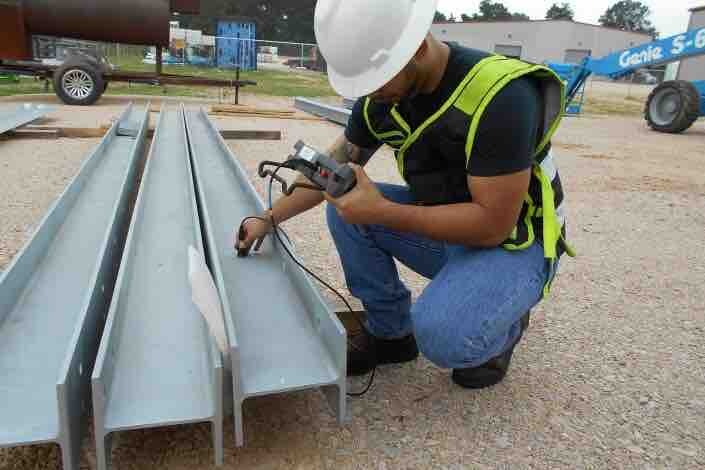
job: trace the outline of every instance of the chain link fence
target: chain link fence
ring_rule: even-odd
[[[171,39],[169,47],[162,50],[162,60],[164,65],[187,65],[228,69],[256,70],[263,69],[287,70],[292,69],[304,69],[325,72],[325,62],[320,54],[316,44],[281,41],[260,40],[200,35],[187,35]],[[34,36],[33,41],[34,57],[49,62],[53,61],[60,62],[72,51],[79,51],[83,53],[106,58],[116,65],[140,63],[146,65],[156,65],[156,52],[155,47],[73,40],[39,36]]]
[[[166,66],[182,66],[186,65],[209,68],[251,70],[309,70],[325,72],[325,62],[320,54],[316,44],[279,41],[256,40],[210,36],[191,41],[186,38],[172,40],[170,46],[162,49],[162,63]],[[107,58],[109,62],[119,67],[132,67],[140,65],[156,65],[156,47],[69,40],[44,37],[34,37],[34,56],[46,62],[61,62],[73,51],[81,51],[82,53]]]

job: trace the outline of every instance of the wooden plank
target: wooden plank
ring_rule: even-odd
[[[47,126],[31,125],[24,128],[22,128],[28,130],[45,131],[58,132],[59,137],[72,138],[102,138],[110,127],[108,126],[104,126],[97,128],[61,127],[63,126]]]
[[[275,109],[257,108],[240,105],[211,105],[211,112],[219,112],[239,114],[265,114],[288,115],[292,115],[296,112],[294,110],[280,109]]]
[[[270,117],[274,118],[285,117],[294,117],[296,114],[285,114],[267,113],[249,112],[245,113],[235,112],[211,111],[211,114],[220,114],[227,115],[235,117]]]
[[[298,120],[303,121],[310,121],[325,122],[328,120],[320,118],[311,116],[299,116],[295,115],[291,116],[287,115],[274,115],[270,116],[258,115],[237,115],[228,113],[212,112],[207,113],[212,116],[233,118],[248,117],[266,119]]]
[[[8,138],[43,139],[55,139],[60,137],[71,138],[102,138],[110,127],[104,126],[97,128],[62,127],[52,126],[26,126],[26,127],[8,134]],[[225,140],[281,140],[282,136],[281,131],[275,130],[224,130],[220,133]],[[150,128],[147,132],[147,137],[152,138],[154,134],[154,129]]]
[[[281,140],[282,136],[281,131],[271,131],[249,130],[221,130],[220,133],[224,140]],[[154,129],[150,129],[148,132],[148,137],[153,137]]]
[[[221,130],[220,133],[225,140],[282,140],[282,135],[281,131],[265,131],[255,130],[251,131],[247,130]]]
[[[292,118],[297,116],[294,114],[279,114],[257,113],[241,113],[219,112],[215,112],[215,114],[219,114],[234,117],[251,117],[274,118],[283,118],[287,117]]]
[[[57,139],[61,136],[58,130],[42,130],[26,129],[17,130],[8,132],[0,136],[0,140],[21,139],[48,139],[52,140]]]

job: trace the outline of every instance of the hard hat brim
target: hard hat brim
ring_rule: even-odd
[[[373,67],[362,73],[354,76],[345,76],[337,72],[334,67],[328,65],[328,74],[330,84],[339,95],[348,98],[357,98],[368,95],[378,90],[394,78],[412,59],[428,33],[435,17],[438,0],[418,0],[414,2],[413,11],[411,17],[415,19],[403,32],[393,50],[389,51],[391,57],[381,67]]]

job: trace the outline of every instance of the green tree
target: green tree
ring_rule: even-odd
[[[554,3],[546,13],[546,19],[559,20],[574,20],[574,12],[572,8],[569,3],[564,2],[560,5]]]
[[[446,16],[446,15],[439,11],[435,12],[434,23],[438,23],[447,22],[448,20]]]
[[[472,18],[471,16],[464,13],[462,14],[461,15],[461,19],[463,22],[467,22],[472,20]]]
[[[523,13],[516,12],[514,13],[510,12],[508,8],[501,2],[493,2],[490,0],[483,0],[479,6],[479,13],[474,14],[471,19],[477,21],[500,21],[523,20],[530,20],[529,16]]]
[[[473,15],[474,20],[482,21],[505,20],[511,19],[512,16],[509,10],[500,2],[493,2],[490,0],[482,0],[479,6],[479,12]]]
[[[183,15],[176,18],[181,22],[182,27],[200,29],[209,34],[214,34],[217,20],[224,17],[241,18],[243,22],[253,21],[256,25],[258,38],[272,40],[279,40],[297,42],[315,42],[315,37],[313,25],[315,0],[302,0],[295,2],[291,2],[283,0],[242,0],[235,2],[228,0],[201,0],[201,14],[197,16],[187,16]]]
[[[604,26],[618,28],[627,31],[640,32],[649,34],[653,37],[657,37],[658,33],[656,29],[648,18],[651,14],[650,8],[639,1],[629,0],[621,0],[609,7],[599,21]]]
[[[244,17],[254,19],[257,25],[257,34],[259,38],[299,42],[315,42],[314,25],[314,18],[315,0],[301,0],[294,2],[283,0],[242,0],[238,2],[228,2],[230,8],[241,9]]]

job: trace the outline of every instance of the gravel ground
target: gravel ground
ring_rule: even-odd
[[[226,468],[563,468],[705,468],[705,308],[705,250],[701,249],[705,224],[705,122],[699,122],[687,134],[675,136],[650,132],[639,118],[566,118],[554,144],[568,196],[571,239],[579,253],[579,259],[565,259],[551,299],[535,309],[529,334],[517,349],[509,377],[495,388],[474,393],[453,386],[448,373],[423,360],[401,366],[382,367],[368,396],[350,401],[351,422],[340,428],[317,391],[254,399],[245,404],[246,449],[234,449],[232,419],[226,422]],[[28,229],[37,223],[95,141],[0,141],[0,270],[27,239]],[[209,426],[195,425],[122,434],[113,453],[114,469],[212,469]],[[284,159],[298,138],[324,149],[342,130],[329,123],[243,118],[217,118],[219,127],[237,129],[283,129],[282,142],[229,142],[235,154],[253,176],[260,159]],[[301,257],[342,290],[345,284],[320,208],[286,224]],[[60,468],[57,449],[52,446],[0,450],[0,470]],[[52,114],[56,122],[101,124],[120,112],[123,106],[113,101],[96,108],[60,108]],[[369,174],[377,181],[400,182],[389,152],[369,164]],[[84,445],[83,468],[96,468],[91,435]],[[403,277],[418,295],[426,281],[403,269]],[[245,96],[245,103],[274,107],[292,103]],[[352,379],[351,388],[361,387],[364,382]]]

